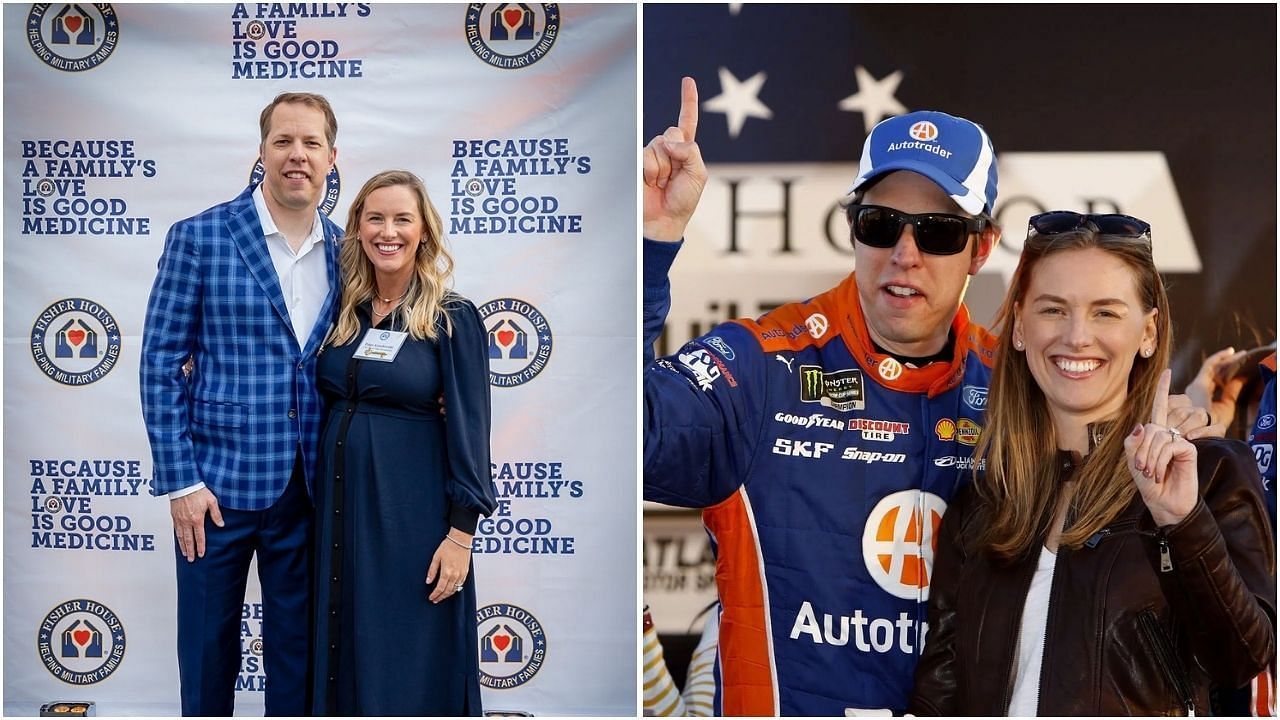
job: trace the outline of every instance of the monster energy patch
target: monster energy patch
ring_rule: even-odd
[[[863,378],[861,370],[855,369],[825,372],[821,366],[801,365],[800,369],[801,391],[801,401],[806,402],[815,402],[841,412],[860,410],[865,408]]]

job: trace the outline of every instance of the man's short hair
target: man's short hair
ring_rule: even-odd
[[[263,110],[260,116],[260,142],[265,142],[269,131],[272,112],[279,105],[287,103],[295,103],[304,105],[321,111],[325,117],[326,137],[330,148],[334,147],[336,142],[337,126],[336,117],[328,100],[324,96],[314,93],[286,92],[280,94],[267,106]]]

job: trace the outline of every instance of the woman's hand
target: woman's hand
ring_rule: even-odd
[[[1212,437],[1223,438],[1226,434],[1226,425],[1214,422],[1213,416],[1207,406],[1195,405],[1193,399],[1187,394],[1169,395],[1168,416],[1168,425],[1180,431],[1187,440]]]
[[[468,575],[469,569],[473,536],[451,527],[446,536],[441,542],[433,556],[426,578],[426,585],[438,580],[429,598],[432,603],[438,603],[459,592]]]
[[[1143,500],[1157,525],[1162,527],[1176,524],[1185,518],[1195,506],[1198,498],[1198,481],[1196,469],[1197,452],[1195,447],[1176,430],[1168,426],[1168,408],[1171,371],[1167,369],[1161,374],[1152,407],[1150,424],[1136,426],[1123,442],[1130,472]]]

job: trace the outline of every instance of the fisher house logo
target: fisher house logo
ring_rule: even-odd
[[[115,319],[104,307],[93,301],[81,298],[69,298],[52,303],[39,314],[31,332],[30,341],[33,358],[40,371],[54,381],[71,386],[87,385],[100,380],[116,366],[121,351],[121,334]]]
[[[503,3],[499,4],[469,4],[466,11],[465,24],[466,41],[476,56],[491,66],[504,69],[519,69],[537,62],[549,53],[560,33],[560,17],[558,4]]]
[[[501,298],[489,302],[477,308],[485,328],[490,366],[490,384],[495,387],[511,387],[521,385],[535,378],[547,366],[552,351],[553,335],[546,318],[537,308],[525,301],[513,298]]]
[[[33,51],[43,62],[56,69],[68,72],[81,72],[98,66],[114,52],[118,41],[119,26],[117,16],[110,4],[72,4],[34,4],[27,18],[26,33],[29,44]]]
[[[326,177],[326,184],[324,193],[319,205],[319,209],[325,216],[329,216],[336,207],[341,189],[341,182],[339,172],[336,163]],[[250,185],[261,183],[265,177],[265,169],[260,159],[255,163],[250,175]]]
[[[126,640],[124,628],[118,616],[108,607],[92,600],[78,599],[62,603],[49,612],[38,626],[37,649],[41,664],[55,677],[65,683],[80,686],[98,683],[107,678],[119,668],[125,654]]]
[[[480,682],[482,686],[493,689],[510,689],[525,684],[535,676],[545,662],[547,646],[545,633],[540,623],[531,613],[517,606],[499,603],[486,606],[477,611],[479,642]]]

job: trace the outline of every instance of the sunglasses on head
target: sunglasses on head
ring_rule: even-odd
[[[1146,238],[1149,244],[1151,227],[1147,222],[1128,215],[1118,214],[1083,214],[1071,211],[1051,211],[1032,216],[1029,222],[1029,235],[1033,232],[1039,235],[1048,236],[1070,232],[1082,229],[1089,229],[1101,234],[1135,239]]]
[[[953,255],[967,248],[969,234],[980,232],[986,227],[985,219],[942,213],[909,214],[885,206],[854,204],[848,210],[853,238],[870,247],[886,249],[895,247],[905,225],[912,225],[916,245],[923,252],[935,255]]]

